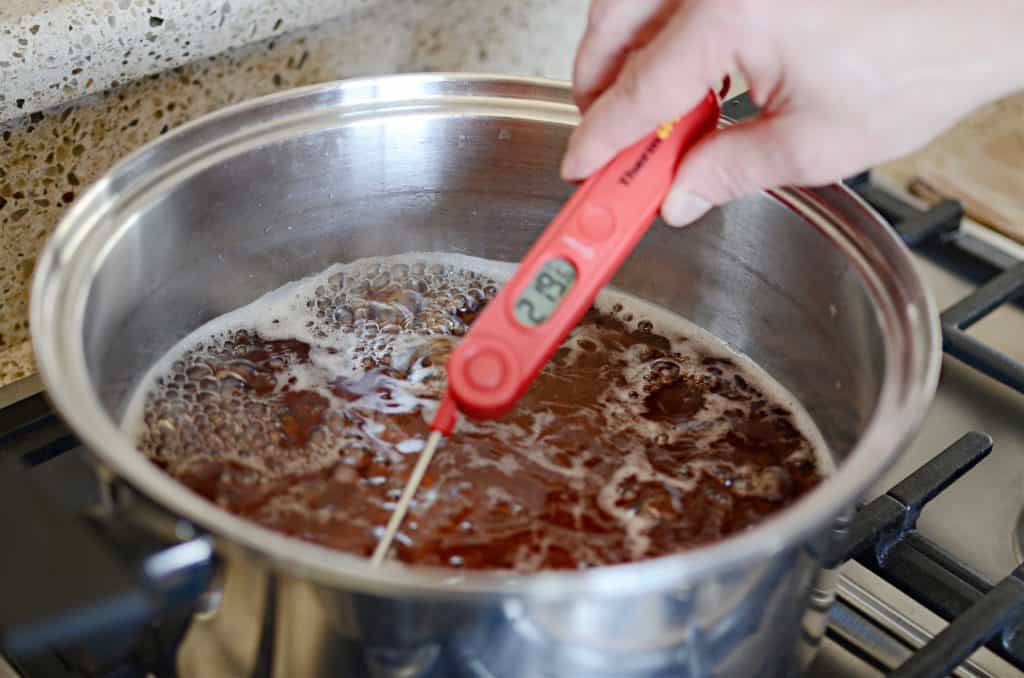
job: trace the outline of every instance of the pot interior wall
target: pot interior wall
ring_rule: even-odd
[[[147,193],[146,199],[111,216],[126,223],[101,260],[86,312],[85,345],[92,378],[110,415],[118,420],[134,385],[154,360],[186,334],[216,316],[236,308],[285,283],[319,271],[336,262],[413,251],[447,251],[503,260],[518,260],[572,191],[558,177],[558,166],[569,130],[565,124],[487,115],[444,116],[411,111],[348,123],[342,121],[226,154],[184,180]],[[767,196],[754,196],[731,205],[683,231],[656,224],[614,281],[618,287],[684,315],[756,360],[806,405],[836,456],[842,459],[865,427],[875,405],[884,370],[881,334],[874,308],[855,266],[825,235]]]

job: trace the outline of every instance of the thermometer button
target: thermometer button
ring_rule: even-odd
[[[506,360],[501,353],[493,349],[485,349],[469,359],[464,369],[466,378],[473,387],[481,391],[495,391],[503,385],[507,371]]]
[[[586,203],[581,208],[578,217],[578,228],[581,234],[591,241],[602,241],[610,237],[615,232],[615,221],[613,213],[605,207],[592,203]]]

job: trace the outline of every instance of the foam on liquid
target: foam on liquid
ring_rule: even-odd
[[[439,451],[392,550],[404,561],[459,567],[536,569],[581,567],[637,560],[704,544],[750,527],[798,498],[832,469],[821,435],[798,402],[754,364],[682,317],[610,289],[569,337],[515,411],[499,421],[460,420],[456,433]],[[182,341],[150,370],[133,397],[123,424],[153,461],[196,491],[229,510],[300,538],[368,556],[424,443],[444,385],[444,357],[515,266],[457,255],[433,253],[360,260],[285,286],[202,327]]]

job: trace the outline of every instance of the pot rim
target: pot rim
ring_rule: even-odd
[[[430,109],[443,113],[446,106],[478,106],[481,114],[503,110],[505,115],[574,125],[578,117],[567,83],[549,79],[461,73],[429,73],[356,78],[295,89],[240,103],[190,122],[134,151],[93,184],[66,214],[40,256],[33,281],[30,311],[32,341],[40,374],[55,408],[101,464],[160,506],[212,533],[224,553],[244,552],[271,565],[329,585],[370,592],[424,596],[451,596],[520,593],[541,596],[566,597],[597,593],[623,595],[688,585],[709,573],[768,558],[829,528],[891,465],[919,427],[937,386],[941,360],[939,320],[935,302],[914,268],[910,253],[877,213],[846,187],[784,188],[767,192],[820,230],[855,263],[874,304],[885,342],[884,377],[875,408],[862,436],[834,473],[810,493],[749,531],[707,546],[649,560],[582,571],[552,571],[529,574],[474,572],[387,563],[373,570],[366,559],[288,537],[231,514],[202,498],[152,464],[104,410],[88,374],[82,335],[89,283],[112,243],[99,241],[95,230],[119,207],[181,170],[185,155],[192,164],[199,152],[243,146],[273,129],[274,134],[314,115],[328,116],[334,124],[345,124],[345,115]],[[244,113],[268,112],[261,124],[240,130],[232,123]],[[136,171],[144,162],[149,175]],[[123,235],[130,222],[115,232]]]

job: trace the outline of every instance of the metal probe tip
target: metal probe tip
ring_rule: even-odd
[[[433,456],[443,436],[441,431],[433,430],[430,435],[398,502],[395,509],[391,515],[383,536],[378,543],[371,558],[371,566],[376,567],[381,564],[389,551],[391,545],[403,521],[408,508],[424,477]]]

